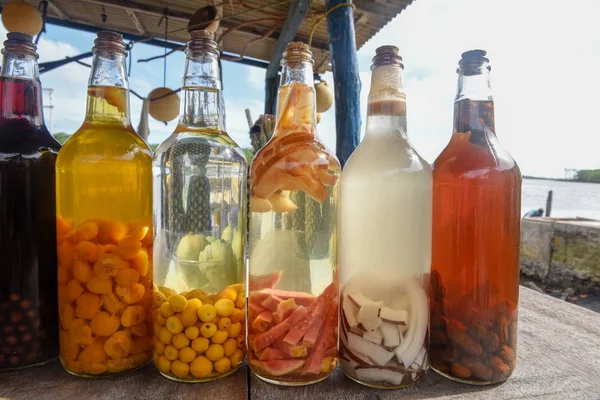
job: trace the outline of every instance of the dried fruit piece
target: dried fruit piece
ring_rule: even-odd
[[[471,371],[466,367],[458,363],[452,363],[451,366],[451,374],[455,376],[462,379],[467,379],[471,377]]]
[[[484,381],[490,381],[492,377],[492,370],[484,364],[478,359],[474,357],[470,356],[462,356],[459,363],[471,370],[471,373],[473,377],[480,379]]]

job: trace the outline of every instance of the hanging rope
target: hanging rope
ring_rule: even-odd
[[[46,33],[46,22],[47,16],[48,0],[42,0],[38,5],[38,10],[40,13],[42,17],[42,28],[40,32],[38,34],[36,38],[34,43],[37,45],[39,41],[42,34],[42,33]]]
[[[158,26],[160,26],[164,18],[165,24],[165,29],[164,40],[165,44],[163,58],[163,87],[166,87],[167,62],[167,55],[172,53],[174,51],[168,52],[168,33],[169,35],[168,26],[168,8],[164,8],[163,15],[159,21]]]
[[[353,3],[347,2],[345,3],[341,3],[335,6],[330,9],[322,16],[315,22],[313,24],[309,37],[308,45],[311,47],[313,36],[316,29],[318,25],[334,11],[342,7],[350,7],[354,10],[356,7]]]

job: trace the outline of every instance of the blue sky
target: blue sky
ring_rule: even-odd
[[[393,44],[399,47],[405,66],[404,82],[408,98],[409,138],[428,162],[433,162],[450,138],[452,127],[453,98],[456,90],[456,65],[462,51],[474,48],[486,49],[492,65],[492,84],[495,94],[497,133],[501,142],[516,159],[524,174],[563,178],[565,168],[600,168],[600,136],[596,116],[600,107],[600,35],[596,19],[600,11],[600,3],[594,0],[573,0],[567,4],[542,0],[416,0],[404,12],[385,27],[359,51],[359,64],[363,90],[361,96],[364,129],[365,108],[370,82],[370,63],[376,47],[385,44]],[[223,62],[228,133],[243,147],[249,146],[248,129],[244,111],[248,107],[255,119],[263,111],[264,70],[229,62]],[[85,109],[85,95],[89,69],[74,63],[42,75],[42,86],[54,89],[52,132],[74,132],[82,122]],[[40,61],[51,61],[90,50],[95,35],[50,25],[39,43]],[[163,60],[140,64],[137,60],[162,53],[162,48],[137,44],[133,50],[133,64],[130,87],[144,96],[163,83]],[[168,58],[167,87],[180,87],[185,55],[179,51]],[[335,121],[333,108],[325,114],[318,128],[323,141],[331,148],[335,148]],[[166,125],[151,119],[149,142],[158,143],[165,139],[174,128],[174,121]],[[131,110],[134,127],[139,123],[141,101],[132,95]],[[5,30],[0,26],[0,38],[4,38]],[[324,78],[332,82],[331,73]]]

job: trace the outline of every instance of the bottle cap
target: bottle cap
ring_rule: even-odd
[[[10,32],[6,34],[7,39],[4,43],[4,47],[2,50],[2,54],[5,54],[5,51],[11,51],[18,52],[22,54],[28,54],[33,56],[38,57],[37,51],[37,46],[33,42],[33,36],[26,33],[16,32]]]
[[[119,53],[125,55],[126,53],[126,46],[123,40],[123,36],[117,32],[109,31],[100,31],[97,33],[97,37],[94,41],[94,46],[91,51],[95,54],[99,51],[103,51]]]
[[[403,60],[399,53],[399,48],[395,46],[391,45],[385,45],[377,48],[376,53],[372,60],[372,65],[371,69],[375,68],[379,66],[388,65],[397,65],[404,69]]]
[[[294,67],[294,64],[304,62],[314,63],[312,56],[312,53],[309,46],[302,42],[289,42],[286,47],[281,63],[287,62],[290,66]]]
[[[459,67],[457,70],[458,73],[462,72],[466,75],[474,75],[478,74],[479,69],[483,67],[490,71],[489,60],[486,56],[487,52],[485,50],[477,49],[462,52],[461,59],[459,62]]]
[[[209,54],[215,57],[219,57],[218,43],[214,39],[214,35],[212,32],[205,30],[194,30],[190,32],[191,39],[187,44],[186,54],[194,56],[208,55]]]

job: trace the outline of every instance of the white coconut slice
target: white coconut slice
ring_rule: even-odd
[[[348,348],[346,344],[341,343],[341,354],[349,360],[354,362],[358,365],[365,366],[373,366],[374,364],[372,360],[366,355],[359,352],[353,351]]]
[[[356,293],[349,294],[347,295],[348,297],[356,307],[360,308],[367,304],[375,302],[360,292],[356,292]]]
[[[366,340],[359,336],[350,332],[348,334],[348,341],[347,345],[348,349],[352,352],[356,352],[364,354],[368,354],[369,358],[374,361],[375,364],[383,366],[389,361],[391,360],[395,353],[384,348]]]
[[[340,364],[343,371],[347,374],[355,378],[357,378],[356,371],[357,363],[351,360],[349,361],[345,359],[341,358],[340,360]]]
[[[380,345],[382,344],[383,338],[382,334],[377,330],[375,330],[370,332],[366,332],[361,336],[365,339],[375,344]]]
[[[402,325],[406,325],[408,320],[408,312],[404,310],[393,310],[387,307],[381,307],[380,317],[384,322],[388,322]]]
[[[375,368],[356,368],[356,375],[359,380],[374,383],[386,384],[395,385],[401,385],[402,381],[404,377],[404,374],[399,372],[387,369]]]
[[[415,360],[411,365],[411,369],[412,368],[416,370],[424,369],[425,365],[424,366],[424,362],[426,359],[427,351],[424,345],[419,352]]]
[[[428,318],[428,304],[427,297],[425,292],[419,283],[415,278],[411,278],[406,284],[407,292],[411,302],[410,307],[410,318],[408,324],[408,330],[402,342],[394,351],[399,362],[402,362],[405,367],[409,367],[414,362],[423,346],[425,336],[427,332]]]
[[[394,348],[400,345],[400,334],[398,330],[397,325],[387,322],[383,322],[378,329],[381,333],[383,337],[383,342],[386,347],[392,347]]]
[[[348,326],[347,329],[349,330],[358,326],[357,313],[358,310],[347,295],[343,296],[342,305],[342,309],[343,315],[346,320]]]
[[[376,329],[381,325],[382,321],[379,315],[383,302],[371,302],[364,305],[359,309],[358,316],[358,322],[364,329],[368,331],[372,331]]]

